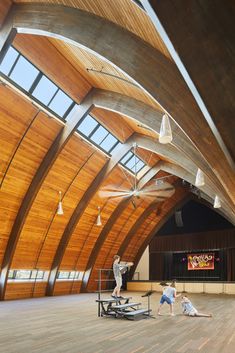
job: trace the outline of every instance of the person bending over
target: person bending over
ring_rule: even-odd
[[[189,300],[187,296],[182,296],[181,304],[182,306],[183,314],[188,316],[197,317],[212,317],[212,314],[209,314],[199,313],[196,308],[192,305],[191,301]]]
[[[120,263],[120,257],[119,255],[115,255],[114,257],[113,268],[114,277],[116,282],[116,285],[111,296],[114,298],[123,298],[120,294],[120,292],[122,284],[122,274],[126,272],[127,268],[133,265],[133,263],[132,262]]]
[[[176,294],[175,281],[173,281],[170,285],[164,282],[161,282],[160,284],[163,288],[163,294],[160,300],[160,304],[158,308],[157,314],[160,315],[161,315],[160,310],[162,306],[165,302],[170,306],[170,312],[171,316],[174,316],[173,307],[174,302],[176,297],[178,297],[182,294]]]

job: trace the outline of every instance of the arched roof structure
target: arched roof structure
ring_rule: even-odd
[[[113,255],[118,252],[127,260],[137,262],[151,238],[168,217],[190,197],[190,189],[182,186],[181,178],[193,186],[198,167],[204,172],[206,184],[201,188],[201,197],[213,205],[215,194],[221,198],[222,206],[219,212],[231,222],[235,224],[234,148],[232,138],[234,124],[229,125],[228,114],[230,110],[226,110],[223,122],[212,105],[213,97],[202,82],[203,68],[200,61],[200,80],[196,74],[199,69],[191,64],[188,52],[180,40],[182,34],[169,25],[173,46],[179,47],[193,80],[200,89],[206,110],[202,109],[178,65],[168,41],[162,34],[156,15],[168,12],[153,2],[146,1],[146,12],[133,1],[98,0],[94,2],[77,0],[44,0],[39,3],[32,0],[3,0],[0,5],[0,64],[12,47],[17,56],[8,73],[0,71],[1,167],[1,204],[2,212],[0,257],[1,261],[0,292],[1,299],[12,298],[18,285],[9,281],[9,271],[20,269],[47,271],[47,280],[30,284],[20,292],[19,297],[73,293],[95,289],[96,270],[100,267],[110,267]],[[130,198],[110,200],[100,198],[99,190],[106,185],[129,187],[134,175],[126,171],[120,162],[127,152],[131,150],[134,142],[138,145],[137,155],[147,165],[137,174],[141,188],[155,178],[167,176],[175,188],[175,194],[166,200],[141,199],[133,206]],[[122,144],[113,154],[107,153],[79,132],[78,126],[89,113]],[[58,88],[57,93],[65,94],[72,103],[62,117],[50,103],[46,104],[36,96],[35,90],[43,78],[52,82]],[[21,88],[20,76],[12,75],[20,57],[25,58],[34,65],[37,74],[29,89]],[[173,137],[172,143],[163,146],[158,140],[161,121],[163,113],[170,115]],[[223,100],[219,101],[217,88],[215,105],[221,113],[223,104],[227,109],[232,95],[231,83],[228,78],[223,84],[224,93]],[[57,277],[60,270],[76,273],[76,280],[60,282]],[[64,216],[57,215],[58,195],[59,190],[63,196]],[[210,68],[210,78],[214,85],[216,74],[222,75],[222,69]],[[101,207],[102,227],[96,226],[97,206]],[[163,16],[162,26],[168,30],[169,19]],[[226,46],[215,33],[213,39],[218,41],[218,45]],[[196,24],[192,32],[199,36]],[[202,47],[200,54],[203,59],[204,52]],[[229,93],[224,92],[228,83]]]

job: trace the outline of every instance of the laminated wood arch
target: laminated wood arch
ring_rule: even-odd
[[[99,17],[77,9],[64,7],[57,5],[24,4],[12,6],[13,16],[13,27],[23,33],[29,33],[42,34],[62,39],[73,44],[87,48],[114,64],[136,82],[167,111],[180,126],[200,152],[211,168],[223,187],[228,199],[232,201],[233,208],[235,197],[234,172],[231,168],[205,120],[199,108],[177,69],[176,65],[155,49],[131,33],[110,22]],[[204,139],[200,138],[203,129]],[[219,158],[220,164],[216,163]]]
[[[138,219],[132,227],[126,236],[118,251],[118,253],[121,257],[125,256],[125,252],[128,247],[128,246],[133,238],[140,227],[152,212],[156,209],[159,204],[159,202],[156,203],[154,202],[149,205],[149,206],[144,212]],[[167,208],[167,213],[165,210],[165,212],[168,216],[168,207],[175,209],[175,204],[179,199],[182,200],[188,193],[188,191],[182,189],[182,187],[177,187],[176,192],[173,196],[162,203],[166,211]],[[164,215],[163,219],[165,223],[165,216],[167,215]]]
[[[80,120],[83,116],[87,115],[92,108],[92,103],[90,100],[90,95],[88,95],[86,100],[79,106],[74,114],[64,127],[62,128],[46,154],[33,179],[24,197],[17,215],[8,241],[3,260],[0,278],[0,300],[4,299],[6,287],[7,278],[16,247],[23,225],[28,214],[31,206],[41,186],[53,164],[63,148],[73,134]]]
[[[57,274],[67,246],[74,230],[78,222],[87,206],[94,195],[97,191],[104,180],[123,157],[132,147],[135,140],[132,136],[125,144],[121,146],[111,158],[104,166],[100,171],[74,210],[60,240],[59,244],[54,257],[49,277],[46,291],[46,295],[50,296],[53,295],[56,279]]]
[[[146,248],[159,229],[160,229],[175,212],[175,211],[180,208],[184,206],[183,205],[187,203],[190,198],[190,196],[184,194],[181,199],[180,196],[178,200],[172,207],[169,207],[168,212],[164,214],[164,215],[154,227],[145,239],[143,239],[143,242],[138,251],[135,257],[135,260],[134,265],[131,269],[130,274],[130,278],[132,278],[136,269],[137,266]],[[125,253],[122,255],[125,256]]]
[[[61,21],[65,21],[63,29],[58,23],[51,24],[46,18],[44,23],[40,13],[41,5],[17,5],[13,7],[5,26],[0,29],[0,45],[3,49],[0,55],[0,59],[16,34],[16,30],[29,31],[36,25],[32,22],[38,17],[38,28],[41,33],[56,37],[58,35],[65,40],[70,40],[74,44],[88,46],[94,52],[112,62],[135,81],[168,111],[177,122],[172,124],[174,139],[171,145],[163,146],[156,142],[151,141],[149,149],[178,165],[165,162],[161,162],[161,169],[174,174],[194,184],[194,177],[198,166],[204,171],[208,178],[205,185],[202,189],[204,193],[202,197],[211,201],[217,192],[223,200],[223,211],[230,220],[234,223],[233,182],[233,174],[231,169],[226,169],[227,164],[218,152],[217,141],[211,142],[211,135],[208,128],[204,137],[199,136],[205,127],[200,114],[186,87],[175,69],[174,65],[170,60],[148,44],[142,41],[134,35],[109,22],[86,12],[84,21],[77,22],[84,15],[84,11],[76,10],[77,20],[73,15],[71,10],[56,6],[42,6],[47,12],[49,8],[48,17],[51,13],[51,9],[55,10],[54,18],[60,14],[65,14]],[[28,213],[40,187],[52,164],[57,153],[62,149],[66,139],[74,130],[68,131],[66,125],[59,134],[48,152],[49,159],[45,158],[34,178],[24,198],[14,223],[3,262],[3,268],[0,279],[1,299],[4,296],[7,274],[17,243],[20,234]],[[93,89],[89,102],[91,109],[93,106],[120,113],[135,119],[156,131],[159,131],[161,115],[158,111],[146,105],[131,98],[111,92]],[[108,44],[111,46],[115,44],[119,49],[130,39],[130,51],[133,56],[131,61],[131,54],[123,52],[123,57],[116,49],[110,54],[102,36],[112,26],[113,37]],[[83,212],[84,205],[80,204],[74,217],[67,229],[67,235],[72,233],[72,229]],[[152,60],[154,73],[150,74],[150,70],[137,52],[137,44],[140,45],[140,52],[148,54],[148,60]],[[91,27],[90,20],[94,24],[94,28],[99,28],[100,40],[89,40],[96,37],[92,27],[90,34],[86,33],[86,29]],[[84,29],[84,33],[75,34],[69,23],[71,18],[77,26]],[[85,108],[87,97],[80,107],[85,113],[81,112],[81,116],[86,114],[90,110]],[[166,83],[160,74],[160,67],[167,71]],[[171,80],[177,80],[176,88],[170,85]],[[36,9],[33,18],[28,17],[32,10]],[[94,192],[88,189],[88,200]],[[118,214],[114,212],[112,219],[113,223]],[[141,72],[147,70],[146,77],[142,77]],[[141,137],[135,137],[139,143],[141,147]],[[185,126],[185,133],[179,126]],[[194,128],[197,133],[194,137]]]
[[[90,256],[90,257],[83,275],[81,291],[86,291],[90,277],[91,273],[92,272],[98,255],[104,243],[109,232],[112,228],[114,224],[121,215],[126,206],[130,203],[132,197],[128,197],[130,198],[123,199],[118,205],[105,225],[101,232],[94,248]],[[161,162],[158,162],[155,166],[150,169],[140,180],[138,183],[138,188],[142,188],[157,174],[160,169]]]

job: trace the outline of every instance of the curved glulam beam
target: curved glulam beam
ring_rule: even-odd
[[[136,269],[137,266],[146,248],[159,229],[166,223],[175,212],[178,209],[183,207],[183,205],[187,203],[190,198],[191,197],[187,194],[183,194],[181,198],[180,195],[176,203],[172,205],[169,205],[169,207],[167,211],[161,219],[154,227],[149,234],[144,240],[135,257],[134,264],[130,271],[130,278],[132,278]]]
[[[200,152],[220,182],[231,201],[235,204],[235,190],[234,173],[224,155],[204,117],[182,77],[175,64],[156,49],[121,27],[102,18],[81,10],[60,5],[30,4],[17,4],[12,7],[13,13],[13,27],[22,33],[41,34],[60,39],[75,45],[87,48],[108,61],[121,70],[133,80],[161,106],[165,109],[168,113],[184,131]]]
[[[158,152],[164,157],[170,158],[176,163],[184,166],[185,170],[189,170],[193,177],[190,178],[190,183],[195,184],[195,176],[197,171],[197,167],[204,171],[208,178],[206,181],[206,186],[202,188],[204,192],[207,193],[208,185],[210,190],[208,195],[213,199],[216,193],[223,201],[224,192],[221,191],[221,186],[200,154],[190,142],[190,141],[181,129],[172,121],[172,127],[173,139],[172,143],[165,146],[162,145],[156,141],[158,148]],[[118,93],[95,88],[93,91],[93,102],[96,107],[110,110],[136,120],[146,125],[155,131],[159,132],[162,118],[162,113],[142,102],[130,97]],[[228,199],[227,213],[231,214],[232,209],[232,204],[225,194],[225,203]],[[232,211],[233,215],[232,217],[235,221],[235,215]]]
[[[88,94],[86,98],[81,105],[78,106],[76,112],[72,115],[70,119],[61,130],[52,144],[41,163],[25,195],[18,212],[10,234],[2,263],[2,268],[0,276],[0,300],[4,300],[5,293],[8,274],[19,238],[22,229],[28,214],[40,188],[48,173],[62,150],[73,134],[77,127],[80,120],[89,113],[93,106],[91,98],[91,94]]]
[[[156,153],[162,157],[166,158],[176,165],[179,163],[182,168],[181,172],[184,177],[184,179],[190,183],[194,184],[194,176],[196,173],[197,167],[181,154],[177,150],[174,146],[170,145],[167,146],[167,149],[161,144],[159,142],[147,137],[141,137],[136,133],[136,142],[138,146],[148,150]],[[214,194],[213,187],[208,179],[207,185],[203,186],[201,189],[213,199],[214,199]],[[232,223],[235,223],[235,218],[234,214],[226,204],[222,207]]]
[[[97,257],[110,231],[117,220],[121,215],[124,209],[127,207],[131,200],[131,197],[122,200],[115,209],[103,228],[98,238],[90,256],[83,276],[81,288],[81,292],[86,292],[90,277],[96,262]],[[160,168],[161,162],[159,162],[153,167],[142,177],[138,183],[138,188],[142,188],[159,172]]]
[[[166,172],[174,175],[177,176],[183,180],[184,180],[193,185],[194,183],[195,177],[184,169],[178,165],[167,162],[162,161],[161,164],[161,169]],[[206,187],[205,185],[199,189],[202,191],[201,197],[206,200],[206,201],[212,205],[213,205],[214,201],[213,197],[214,193],[212,189],[207,185]],[[225,207],[221,207],[220,209],[215,209],[213,210],[217,212],[227,219],[227,220],[233,224],[235,223],[235,219],[230,216],[229,215],[229,209]]]
[[[129,231],[121,245],[117,253],[121,257],[123,257],[125,252],[133,237],[134,237],[141,225],[148,217],[152,212],[155,209],[159,206],[159,202],[152,202],[146,209],[136,221],[135,223]],[[175,198],[182,200],[182,198],[185,198],[187,194],[188,196],[188,191],[187,191],[181,187],[177,186],[175,194],[172,197],[161,203],[162,204],[164,209],[166,209],[168,204],[169,205],[171,206],[172,202]],[[178,183],[178,181],[176,181],[173,185]],[[175,205],[175,201],[173,204]]]
[[[97,191],[103,182],[123,157],[133,146],[135,139],[131,136],[126,143],[120,146],[120,147],[100,171],[90,186],[89,186],[84,195],[74,210],[73,213],[68,222],[61,238],[53,260],[49,277],[46,291],[46,295],[51,296],[53,295],[57,274],[59,270],[66,248],[72,235],[74,230],[90,201]]]

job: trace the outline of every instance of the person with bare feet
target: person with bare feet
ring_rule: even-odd
[[[116,299],[119,298],[117,299],[123,298],[120,294],[120,292],[122,284],[122,274],[125,273],[128,268],[129,267],[133,265],[133,263],[132,262],[120,263],[120,257],[119,255],[115,255],[114,257],[113,268],[114,277],[116,282],[116,285],[111,296]]]
[[[173,316],[175,315],[173,311],[173,305],[176,297],[180,296],[181,294],[176,295],[175,281],[172,281],[172,282],[170,285],[165,282],[161,282],[160,284],[163,288],[163,294],[160,300],[160,304],[158,308],[157,314],[160,315],[161,315],[160,310],[162,306],[165,302],[170,305],[170,315]]]
[[[184,296],[182,296],[181,304],[182,306],[183,314],[188,316],[195,317],[212,317],[212,314],[206,314],[198,312],[196,308],[193,306],[191,302],[185,294]]]

